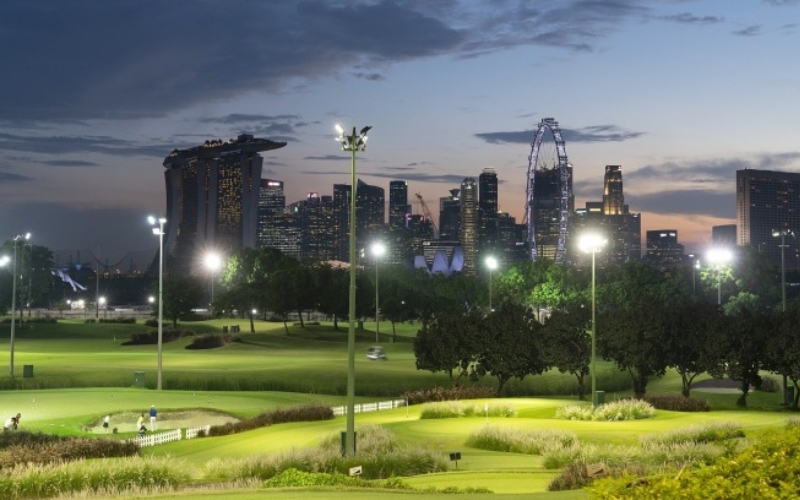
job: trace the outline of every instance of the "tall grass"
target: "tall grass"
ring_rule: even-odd
[[[634,399],[624,399],[617,401],[608,403],[595,407],[585,405],[581,406],[573,405],[560,407],[556,412],[556,418],[571,420],[621,421],[651,418],[654,416],[656,411],[654,407],[645,401]]]
[[[187,484],[190,479],[186,466],[172,458],[125,458],[111,461],[79,461],[60,464],[40,465],[19,465],[5,474],[0,475],[0,498],[7,500],[34,498],[47,498],[85,493],[101,494],[111,497],[127,492],[136,493],[152,493],[173,490],[182,485]]]
[[[745,434],[740,423],[736,422],[715,422],[691,426],[660,434],[646,435],[640,436],[640,441],[643,446],[680,444],[685,443],[718,443],[733,439],[744,438]]]
[[[551,429],[523,430],[510,429],[492,425],[486,425],[471,434],[468,438],[466,444],[475,448],[495,451],[521,453],[533,455],[540,455],[552,450],[571,450],[578,447],[578,438],[573,432]]]
[[[466,403],[458,401],[449,401],[438,403],[429,403],[424,405],[421,412],[420,419],[433,419],[483,417],[513,417],[516,413],[514,407],[510,405],[491,403],[486,403],[482,405],[475,403]]]

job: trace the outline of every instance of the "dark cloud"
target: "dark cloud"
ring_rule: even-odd
[[[577,142],[619,142],[637,138],[645,134],[642,132],[636,132],[626,131],[614,125],[599,125],[595,126],[590,126],[579,129],[562,129],[562,137],[567,144]],[[534,138],[535,130],[530,130],[526,131],[504,132],[477,133],[475,136],[491,144],[520,143],[525,143],[530,144]]]
[[[734,218],[736,214],[736,198],[733,190],[725,192],[695,189],[697,190],[685,190],[665,191],[644,195],[628,194],[631,192],[626,189],[625,202],[630,206],[632,211],[656,213],[662,215],[693,215],[710,216],[722,218]]]
[[[24,182],[28,182],[34,180],[33,178],[16,173],[12,172],[8,172],[0,170],[0,184],[9,183]]]
[[[674,181],[678,179],[684,182],[695,184],[723,183],[732,185],[737,170],[750,169],[790,171],[794,163],[800,160],[800,152],[785,152],[781,153],[756,155],[750,158],[716,159],[681,163],[671,162],[655,165],[648,165],[624,174],[626,182],[631,181],[638,183],[655,183],[663,181]]]
[[[165,157],[170,151],[176,147],[174,143],[154,144],[140,144],[130,141],[109,136],[46,136],[20,135],[0,132],[0,150],[47,154],[88,153],[96,153],[111,154],[119,156],[144,156]]]
[[[386,79],[382,74],[378,73],[366,73],[358,72],[353,74],[358,78],[370,81],[382,81]]]
[[[401,180],[412,182],[437,183],[442,183],[457,187],[468,176],[461,174],[434,174],[423,172],[409,172],[403,174],[403,179]],[[396,174],[391,173],[373,172],[360,174],[363,176],[368,177],[374,177],[390,179],[396,179]]]
[[[732,32],[734,35],[748,37],[756,36],[761,34],[762,30],[762,25],[752,25],[739,30],[737,30]]]
[[[74,160],[50,160],[48,161],[42,161],[37,163],[39,163],[47,165],[63,167],[90,167],[99,166],[97,163],[88,161]]]
[[[0,22],[0,66],[5,74],[0,81],[0,116],[7,120],[46,120],[127,119],[159,116],[197,104],[224,100],[244,93],[277,91],[289,83],[297,84],[348,69],[355,69],[357,77],[377,82],[384,78],[377,68],[404,61],[441,55],[470,56],[521,46],[543,46],[588,51],[601,39],[620,30],[627,19],[647,15],[649,9],[636,0],[566,0],[551,3],[496,0],[489,4],[464,0],[446,2],[377,0],[373,2],[305,0],[281,2],[254,2],[246,0],[213,0],[190,3],[149,0],[116,0],[112,2],[39,0],[5,4]]]
[[[687,12],[672,15],[659,17],[659,19],[685,24],[700,25],[705,25],[716,24],[724,22],[724,18],[716,16],[697,16]]]

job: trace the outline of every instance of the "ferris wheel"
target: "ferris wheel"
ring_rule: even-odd
[[[570,167],[561,130],[557,122],[552,118],[544,118],[537,127],[531,147],[527,177],[525,217],[527,221],[527,235],[529,258],[534,261],[541,257],[541,243],[537,237],[537,228],[541,234],[547,233],[555,240],[557,235],[554,258],[555,264],[563,264],[566,257],[566,244],[571,196]],[[541,200],[536,195],[543,189],[535,190],[537,176],[544,180],[546,173],[549,179],[553,180],[552,185],[556,192]],[[543,217],[537,217],[538,210],[547,210],[550,222],[547,227],[537,227],[537,223],[542,224]]]

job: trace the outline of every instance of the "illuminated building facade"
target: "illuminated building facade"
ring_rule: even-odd
[[[479,221],[478,206],[478,187],[474,178],[468,177],[462,181],[460,192],[461,204],[461,211],[460,236],[459,240],[463,251],[463,273],[473,275],[476,273],[478,238],[478,225]]]

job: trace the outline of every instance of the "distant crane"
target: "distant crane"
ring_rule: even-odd
[[[421,206],[425,219],[429,221],[433,229],[434,239],[438,234],[438,230],[435,223],[430,211],[425,202],[421,194],[419,193],[414,193],[419,202]]]

